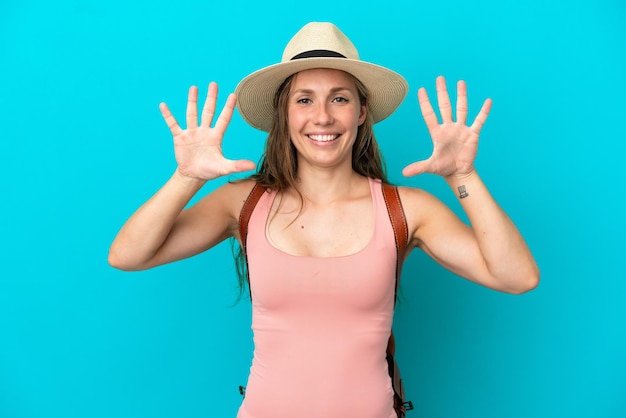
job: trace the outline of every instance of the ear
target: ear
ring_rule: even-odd
[[[358,121],[358,126],[360,126],[365,122],[367,115],[367,103],[364,104],[360,106],[360,111]]]

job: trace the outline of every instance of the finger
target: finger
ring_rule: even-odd
[[[159,104],[159,108],[164,119],[173,136],[178,136],[182,131],[178,123],[172,114],[166,103],[163,102]]]
[[[249,160],[237,160],[223,159],[220,166],[216,171],[217,177],[221,177],[236,173],[254,170],[256,166],[255,163]]]
[[[465,125],[466,123],[468,111],[468,104],[466,83],[461,79],[457,84],[457,92],[456,115],[456,122]]]
[[[492,99],[486,99],[479,113],[476,117],[471,127],[470,126],[471,130],[477,134],[480,134],[483,126],[486,121],[492,106]]]
[[[253,162],[249,160],[235,160],[233,161],[232,162],[233,172],[241,172],[254,170],[256,168],[256,164]]]
[[[188,100],[186,114],[187,128],[196,128],[198,125],[198,112],[197,108],[198,90],[197,86],[193,86],[189,88],[188,96]]]
[[[235,107],[236,103],[236,98],[235,94],[231,93],[228,97],[226,102],[215,124],[215,128],[218,132],[222,134],[225,132],[234,112]]]
[[[418,100],[423,118],[429,131],[432,131],[439,123],[436,113],[434,111],[427,94],[426,89],[420,88],[418,91]]]
[[[438,104],[443,124],[444,123],[452,123],[452,111],[451,104],[449,96],[446,85],[445,78],[442,76],[438,76],[436,82],[437,96]]]
[[[408,165],[402,170],[402,174],[407,177],[418,175],[424,173],[429,172],[431,164],[429,160],[423,160]]]
[[[203,107],[201,125],[205,127],[210,127],[214,116],[216,105],[217,100],[218,88],[217,84],[213,82],[209,83],[207,96]]]

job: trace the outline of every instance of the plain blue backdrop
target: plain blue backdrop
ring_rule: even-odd
[[[394,182],[428,189],[459,212],[454,196],[441,179],[426,175],[405,180],[399,172],[406,164],[428,156],[432,148],[415,99],[419,86],[434,90],[434,77],[443,73],[451,84],[460,78],[467,79],[473,116],[485,98],[494,98],[493,110],[482,134],[477,168],[495,196],[523,232],[542,270],[542,282],[535,291],[519,296],[500,294],[457,278],[417,251],[404,268],[402,295],[395,322],[399,357],[408,394],[417,407],[408,418],[626,417],[626,287],[624,271],[625,230],[623,202],[626,98],[626,8],[622,1],[420,1],[390,2],[318,1],[310,3],[242,1],[3,1],[0,5],[0,215],[0,418],[234,417],[241,401],[236,387],[246,381],[252,353],[249,300],[236,304],[236,280],[228,243],[191,259],[139,273],[118,272],[107,265],[107,248],[125,219],[166,181],[175,168],[170,135],[158,112],[158,103],[165,100],[182,120],[188,85],[218,81],[223,99],[247,73],[279,60],[285,43],[306,21],[333,21],[356,43],[363,59],[385,65],[403,74],[410,83],[409,95],[396,114],[375,127]],[[233,158],[259,159],[265,137],[236,115],[227,133],[224,153]],[[222,182],[218,181],[203,188],[201,196]]]

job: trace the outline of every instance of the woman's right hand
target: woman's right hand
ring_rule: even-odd
[[[235,94],[230,94],[223,109],[213,127],[211,127],[215,112],[218,88],[216,83],[210,82],[208,90],[208,94],[202,111],[201,122],[198,124],[198,87],[192,86],[189,90],[186,114],[187,129],[182,129],[165,103],[160,104],[160,111],[173,136],[175,155],[178,166],[178,173],[184,177],[206,181],[237,172],[249,171],[255,168],[254,162],[247,160],[230,160],[225,158],[222,151],[222,140],[235,108],[236,98]]]

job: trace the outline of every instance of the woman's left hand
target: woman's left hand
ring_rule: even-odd
[[[474,161],[476,157],[480,132],[488,116],[492,103],[491,99],[487,99],[473,122],[469,127],[466,123],[468,110],[467,89],[464,81],[458,81],[457,87],[456,121],[453,121],[452,108],[444,77],[440,76],[436,79],[437,97],[442,123],[440,123],[424,88],[420,88],[418,92],[418,98],[422,114],[433,142],[433,153],[428,159],[416,162],[406,166],[403,170],[404,176],[412,176],[424,173],[429,173],[447,177],[462,177],[471,174],[474,170]]]

